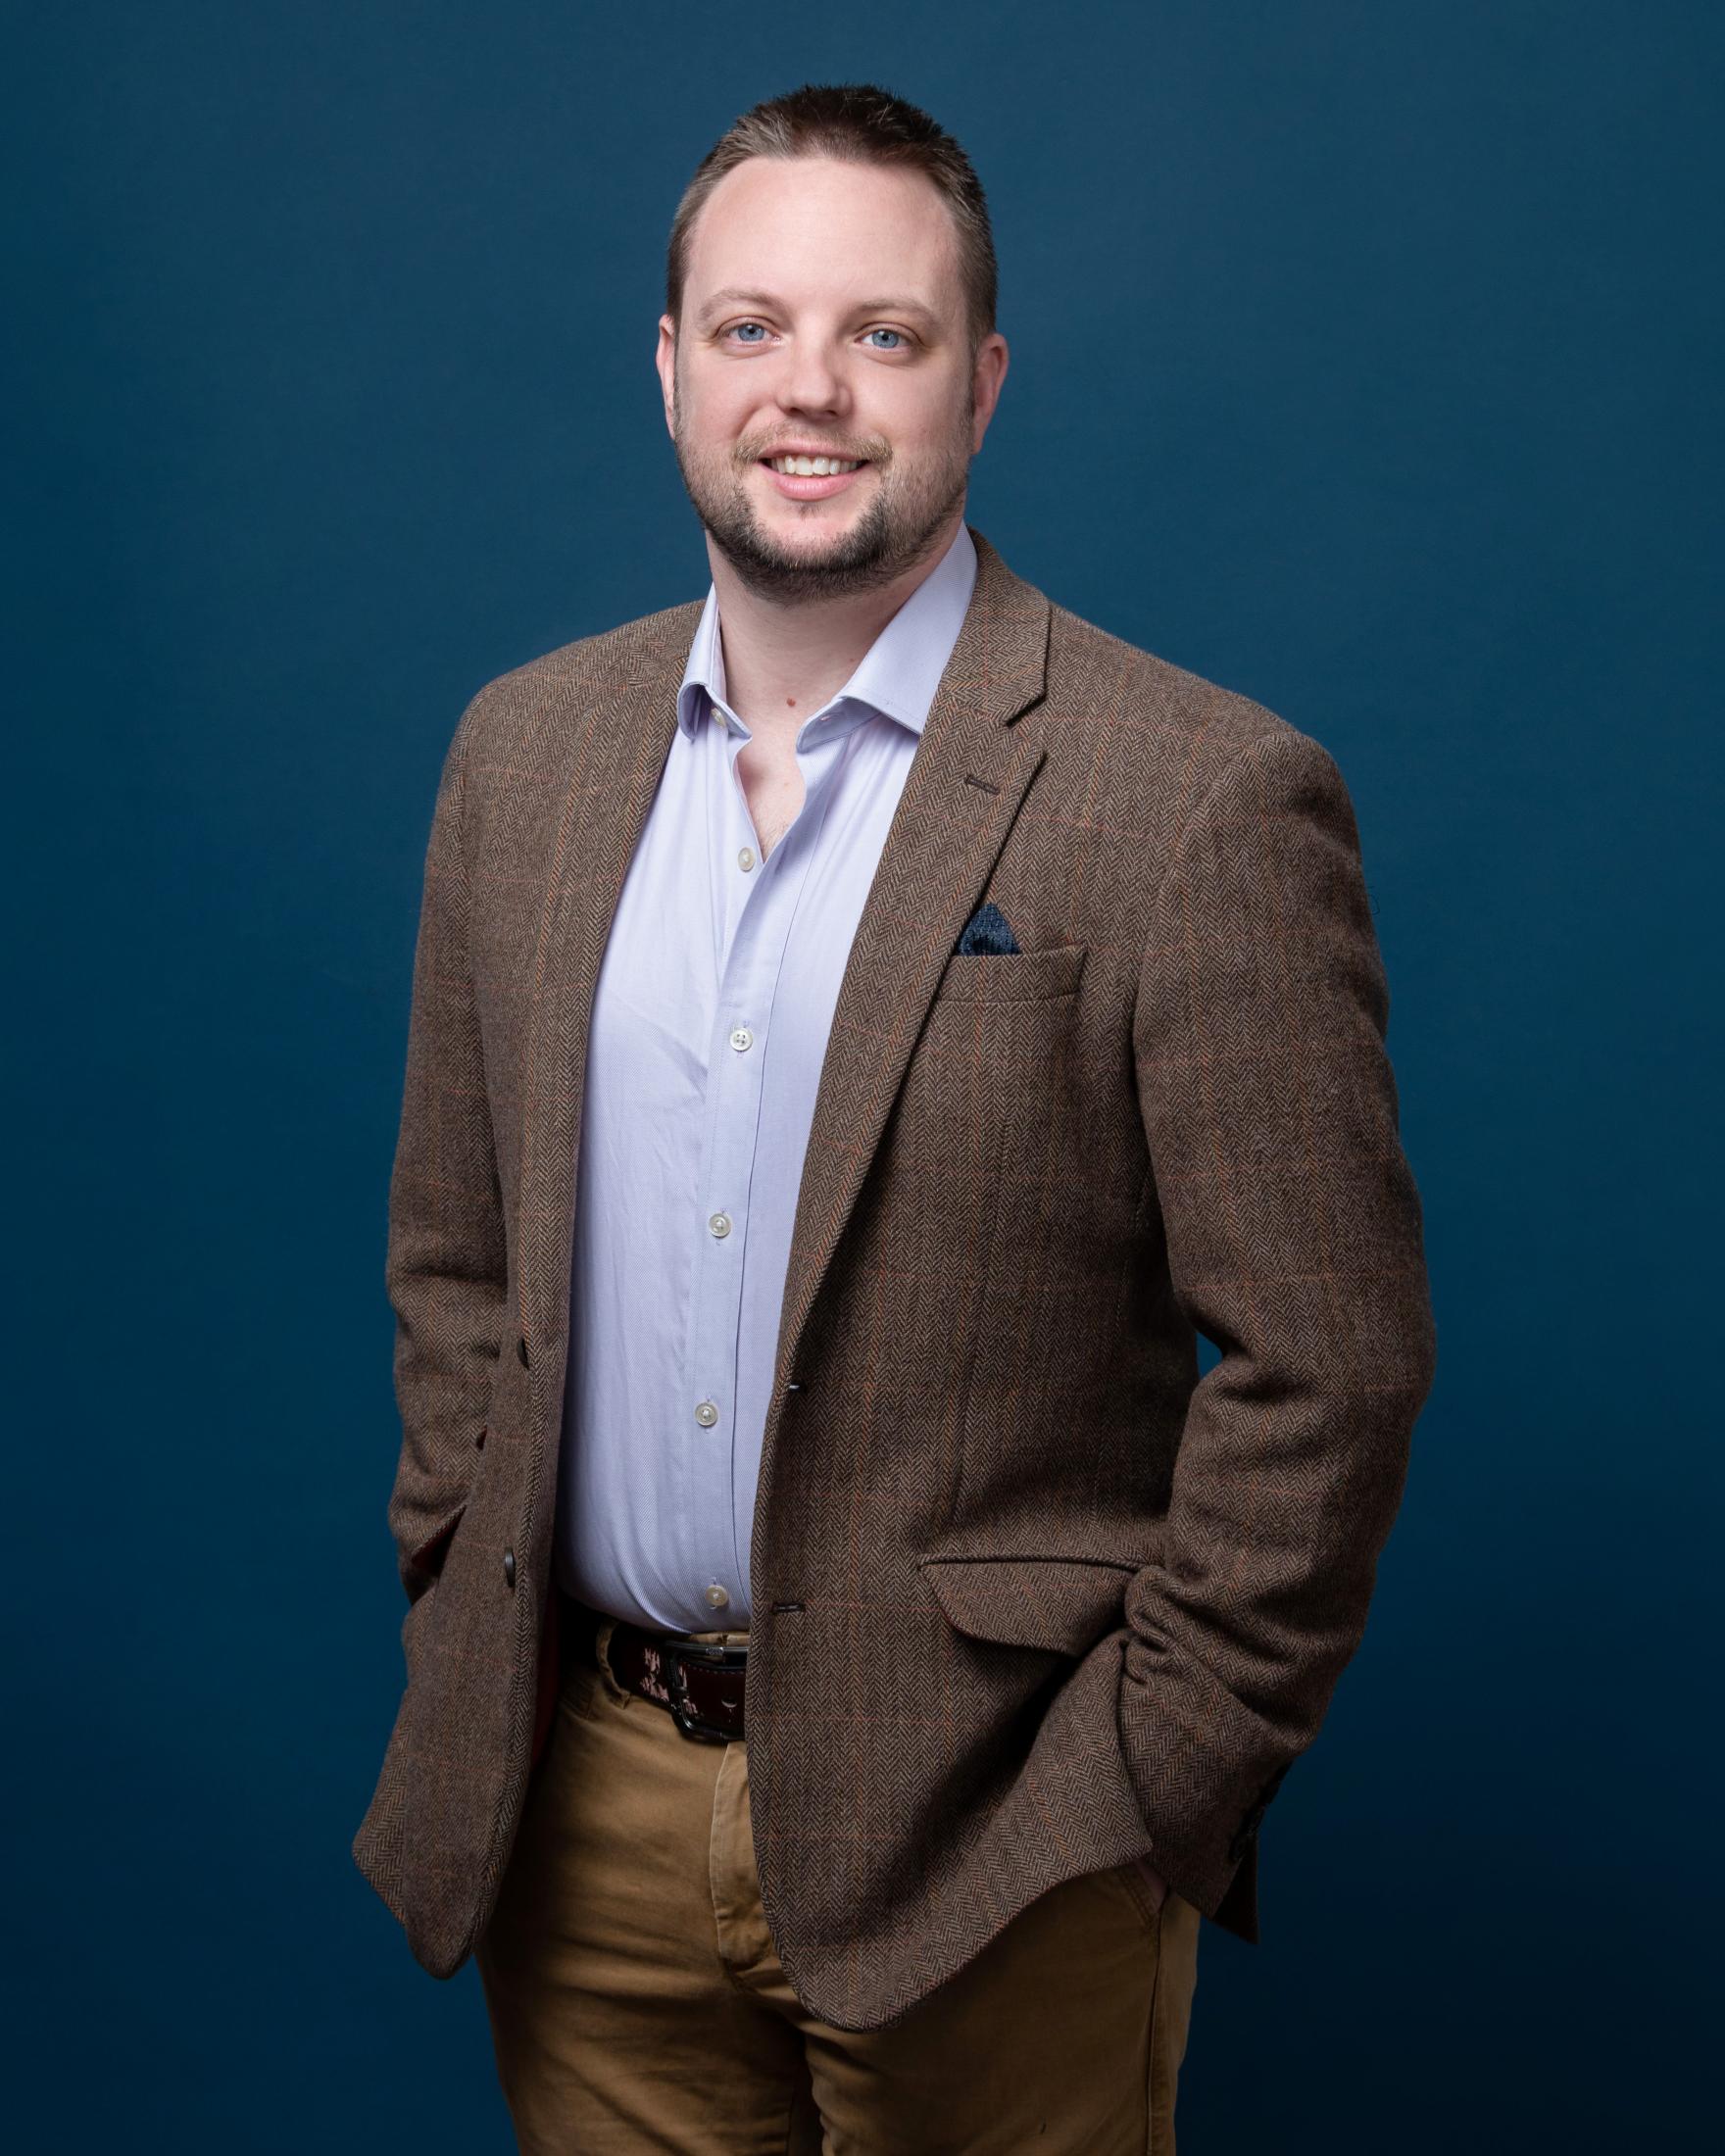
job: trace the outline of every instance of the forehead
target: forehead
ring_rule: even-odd
[[[920,300],[941,318],[961,313],[956,229],[947,204],[932,182],[916,172],[831,160],[751,158],[718,182],[693,223],[684,302],[695,309],[719,288],[747,286],[781,294],[789,304],[841,303],[849,296],[893,290]]]

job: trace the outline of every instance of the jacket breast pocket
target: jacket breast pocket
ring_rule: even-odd
[[[934,1008],[949,1004],[1035,1003],[1071,995],[1078,989],[1086,954],[1084,944],[1061,944],[1026,952],[1000,954],[952,955],[937,986]]]
[[[859,1267],[878,1267],[900,1293],[893,1325],[875,1338],[875,1382],[913,1381],[926,1393],[930,1368],[944,1368],[961,1396],[985,1315],[986,1287],[1004,1190],[1025,1189],[1050,1166],[1050,1149],[1083,1054],[1080,1020],[1085,947],[1069,945],[1013,954],[950,956],[918,1033],[849,1241],[847,1254]]]
[[[992,1182],[1001,1153],[1022,1154],[1053,1111],[1056,1096],[1064,1088],[1077,1048],[1086,946],[1072,944],[1004,955],[953,955],[945,966],[912,1057],[907,1084],[906,1121],[947,1155]]]

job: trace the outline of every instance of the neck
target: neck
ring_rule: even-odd
[[[754,732],[788,739],[842,687],[892,617],[945,557],[962,519],[962,506],[941,528],[921,559],[887,584],[831,599],[781,603],[746,587],[709,535],[707,548],[718,603],[727,703]]]

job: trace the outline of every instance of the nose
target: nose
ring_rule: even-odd
[[[849,399],[844,377],[828,350],[817,341],[793,343],[779,386],[778,401],[784,411],[834,413],[845,409]]]

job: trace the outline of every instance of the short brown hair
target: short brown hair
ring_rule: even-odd
[[[718,180],[750,158],[819,158],[906,168],[925,174],[945,199],[955,220],[972,354],[994,329],[999,277],[985,194],[963,148],[925,112],[882,88],[865,84],[806,85],[757,105],[734,122],[702,161],[682,196],[672,220],[667,253],[665,310],[679,327],[693,223]]]

